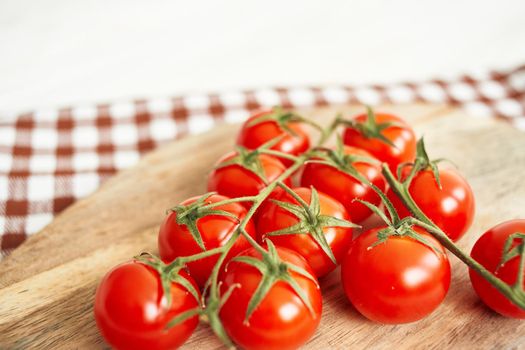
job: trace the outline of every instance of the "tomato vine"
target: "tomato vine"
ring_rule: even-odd
[[[440,243],[469,267],[478,273],[517,306],[525,311],[525,292],[523,288],[523,278],[525,267],[525,234],[519,232],[508,237],[500,264],[516,257],[520,257],[519,269],[516,283],[509,285],[463,251],[448,237],[446,233],[428,218],[415,202],[409,191],[410,182],[419,171],[430,169],[434,175],[437,185],[441,187],[437,165],[442,159],[431,161],[427,153],[423,139],[418,142],[416,157],[413,163],[399,165],[397,177],[387,163],[382,164],[381,171],[386,181],[412,215],[401,219],[385,193],[357,171],[353,164],[359,162],[374,164],[375,158],[345,154],[342,141],[338,138],[335,150],[322,146],[341,125],[359,130],[369,137],[391,144],[382,134],[383,130],[396,125],[392,122],[377,123],[373,111],[369,107],[366,121],[361,125],[338,116],[327,128],[322,128],[315,123],[295,113],[276,108],[272,113],[252,120],[249,125],[271,120],[277,122],[287,134],[294,136],[294,132],[287,126],[289,122],[309,124],[322,132],[316,145],[300,155],[293,155],[270,148],[282,139],[282,135],[253,150],[238,146],[236,156],[218,167],[233,165],[242,167],[259,176],[265,183],[265,187],[256,195],[228,199],[211,203],[205,201],[214,193],[207,193],[191,204],[177,206],[171,209],[175,212],[178,225],[185,225],[202,251],[194,255],[178,257],[168,264],[147,253],[135,258],[159,272],[165,296],[169,299],[171,282],[182,284],[198,301],[200,306],[176,316],[167,325],[167,329],[197,315],[210,324],[212,330],[227,347],[235,346],[223,327],[219,314],[222,307],[238,285],[233,285],[225,292],[221,292],[220,274],[228,255],[236,240],[241,236],[263,256],[261,260],[243,256],[235,257],[229,261],[251,265],[261,273],[261,280],[249,303],[245,317],[246,322],[273,285],[279,281],[289,284],[307,308],[311,310],[310,301],[291,276],[291,272],[316,281],[315,277],[305,270],[281,260],[272,242],[268,239],[261,245],[246,230],[249,221],[278,186],[297,201],[298,205],[277,201],[273,202],[297,217],[300,222],[287,228],[265,233],[262,237],[291,234],[309,234],[335,264],[335,258],[322,231],[323,227],[345,227],[350,228],[358,226],[348,221],[320,214],[318,193],[313,187],[310,203],[306,202],[283,182],[308,162],[317,163],[333,167],[351,176],[364,185],[371,187],[381,199],[386,209],[387,214],[371,203],[364,201],[359,201],[382,219],[388,226],[378,232],[376,242],[371,248],[386,241],[391,235],[406,236],[425,244],[437,252],[438,248],[414,230],[414,225],[427,231]],[[210,215],[222,215],[236,220],[237,227],[229,239],[223,246],[207,250],[197,226],[197,220]],[[178,274],[189,263],[212,256],[219,255],[206,283],[201,297],[189,282]],[[258,157],[261,153],[288,161],[290,165],[275,180],[267,181]],[[223,205],[241,202],[249,205],[246,215],[241,219],[230,213],[216,208]],[[408,174],[403,180],[401,171],[404,166],[410,166]]]

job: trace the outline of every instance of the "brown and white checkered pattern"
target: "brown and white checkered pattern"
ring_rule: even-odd
[[[21,115],[11,122],[0,121],[0,259],[24,241],[30,235],[38,231],[51,221],[55,215],[75,201],[93,192],[106,179],[119,170],[134,165],[143,154],[170,140],[204,132],[223,122],[233,123],[243,121],[256,109],[278,105],[291,108],[357,103],[373,105],[384,103],[406,103],[419,101],[460,105],[473,115],[494,116],[508,121],[525,131],[525,65],[509,71],[495,71],[480,75],[466,75],[452,79],[434,80],[421,83],[406,83],[357,87],[342,86],[258,89],[214,94],[143,100],[35,112]]]

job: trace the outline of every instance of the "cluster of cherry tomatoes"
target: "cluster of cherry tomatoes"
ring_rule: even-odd
[[[369,111],[350,120],[337,120],[346,127],[337,147],[312,146],[309,135],[304,129],[304,120],[292,112],[275,109],[257,113],[244,123],[238,137],[236,150],[219,159],[208,180],[209,194],[188,199],[170,210],[161,225],[158,237],[159,259],[149,255],[117,266],[104,277],[97,290],[95,301],[95,315],[98,327],[109,344],[120,349],[166,349],[178,347],[188,339],[201,319],[207,319],[218,334],[245,349],[294,349],[307,342],[318,327],[322,310],[322,298],[318,278],[330,273],[341,263],[341,281],[345,294],[356,309],[368,319],[382,323],[396,324],[416,321],[428,315],[440,305],[449,289],[451,270],[445,249],[432,232],[409,221],[411,214],[398,194],[391,189],[382,172],[382,162],[405,184],[413,201],[429,220],[453,241],[461,239],[473,221],[475,206],[473,193],[466,180],[453,168],[444,168],[428,158],[422,142],[418,143],[414,131],[405,121],[393,115]],[[473,248],[472,257],[491,272],[523,294],[525,243],[525,220],[515,220],[496,227],[482,236]],[[512,303],[475,270],[471,270],[471,280],[476,292],[489,307],[506,316],[525,318],[525,310]],[[367,230],[354,238],[354,227],[375,214],[385,221],[384,225]],[[203,310],[217,309],[217,319]],[[380,209],[388,201],[391,210]],[[218,290],[219,299],[213,297],[213,290]]]

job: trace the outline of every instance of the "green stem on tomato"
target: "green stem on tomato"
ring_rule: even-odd
[[[382,202],[387,210],[393,225],[397,226],[400,221],[400,218],[393,205],[384,192],[365,177],[354,168],[352,171],[345,171],[346,174],[352,177],[363,184],[372,188],[375,193],[379,196]]]
[[[525,242],[522,242],[521,245],[520,259],[518,268],[518,272],[517,279],[513,287],[518,290],[519,290],[525,294],[523,290],[524,281],[525,277]]]
[[[178,264],[183,264],[206,258],[210,256],[222,253],[224,249],[224,247],[219,247],[204,251],[203,252],[188,256],[183,256],[176,258],[173,262],[168,265],[168,270],[172,265],[174,266]]]
[[[308,215],[310,222],[314,222],[316,218],[314,213],[310,210],[309,204],[288,186],[282,182],[278,182],[280,183],[276,184],[284,190],[300,204]]]
[[[249,221],[263,202],[267,199],[277,185],[282,187],[290,193],[291,189],[286,186],[282,186],[284,180],[289,177],[295,172],[311,157],[315,154],[316,150],[324,144],[341,123],[339,116],[328,128],[324,129],[317,144],[308,151],[299,156],[286,155],[281,152],[262,148],[259,152],[293,161],[291,166],[256,195],[229,199],[206,205],[209,209],[227,204],[239,202],[251,202],[250,208],[245,216],[240,220],[236,230],[224,246],[183,258],[179,260],[179,264],[193,261],[214,255],[220,254],[206,285],[209,289],[204,317],[208,320],[212,329],[227,347],[234,346],[223,327],[219,317],[220,304],[225,302],[222,298],[218,278],[222,266],[234,244],[240,235],[244,236],[248,243],[264,257],[269,254],[246,230]],[[393,224],[397,226],[403,221],[422,227],[430,233],[444,246],[468,266],[477,272],[515,304],[519,307],[525,309],[525,294],[519,282],[523,280],[523,275],[518,277],[518,282],[512,286],[508,285],[456,246],[441,229],[434,224],[420,209],[413,200],[408,190],[409,185],[413,178],[423,165],[420,159],[416,159],[407,178],[402,182],[393,175],[387,165],[383,164],[382,173],[394,192],[396,193],[412,214],[413,218],[401,220],[392,204],[383,192],[362,175],[356,171],[350,174],[360,182],[373,188],[385,204]],[[525,258],[521,258],[519,269],[522,275],[525,268]]]
[[[205,209],[209,209],[224,205],[235,203],[244,202],[253,202],[256,198],[256,196],[244,196],[246,197],[242,197],[232,198],[216,202],[207,204],[201,208]]]
[[[186,263],[220,254],[207,282],[205,290],[208,290],[205,306],[200,312],[201,318],[206,319],[214,332],[227,347],[232,348],[233,344],[222,325],[219,315],[220,307],[231,293],[232,289],[221,295],[219,277],[220,270],[237,239],[242,235],[252,247],[265,257],[270,253],[249,234],[246,229],[249,221],[254,215],[256,211],[277,186],[281,186],[302,204],[305,202],[287,186],[283,185],[283,181],[299,169],[329,138],[344,121],[341,116],[337,116],[330,126],[323,130],[317,143],[308,151],[299,156],[295,156],[269,149],[275,140],[264,145],[258,149],[258,153],[270,155],[291,161],[292,165],[256,195],[228,199],[214,203],[206,204],[203,208],[210,209],[228,204],[242,202],[251,202],[250,208],[245,216],[239,220],[237,228],[224,246],[208,250],[189,256],[176,258],[168,267],[181,268]],[[383,164],[382,173],[394,192],[411,212],[413,217],[401,220],[392,204],[384,193],[356,170],[348,174],[364,184],[369,186],[380,196],[390,215],[391,224],[397,227],[404,222],[424,228],[438,240],[444,247],[450,251],[468,266],[479,274],[496,288],[513,303],[519,307],[525,310],[525,293],[522,288],[525,268],[525,250],[521,256],[517,281],[513,286],[507,284],[465,253],[449,239],[447,235],[428,218],[415,203],[408,190],[410,184],[416,173],[424,167],[424,160],[417,158],[404,182],[399,175],[399,180],[394,176],[387,165]]]
[[[296,158],[297,159],[289,168],[273,181],[258,194],[249,200],[253,202],[247,213],[240,222],[236,231],[223,247],[223,251],[212,271],[210,277],[211,281],[210,286],[210,295],[214,295],[218,296],[217,281],[221,266],[233,244],[239,235],[246,231],[247,224],[254,214],[257,209],[276,187],[278,182],[282,181],[292,175],[295,171],[299,169],[309,156],[308,152]],[[259,245],[250,235],[244,234],[245,237],[252,246],[264,255],[267,251]],[[225,201],[214,203],[215,204],[225,203]]]
[[[222,205],[237,202],[253,202],[246,215],[240,221],[238,227],[224,246],[211,250],[209,255],[205,252],[190,256],[184,258],[186,262],[193,261],[201,258],[221,253],[211,272],[207,285],[209,288],[208,302],[206,306],[208,312],[206,317],[213,330],[225,345],[229,347],[233,345],[222,325],[218,317],[221,301],[218,278],[222,266],[229,252],[233,246],[239,235],[243,235],[251,246],[252,246],[264,256],[269,253],[255,240],[247,233],[246,228],[249,221],[263,202],[268,198],[277,185],[292,175],[311,157],[313,150],[308,151],[299,156],[283,157],[280,151],[274,154],[274,151],[263,149],[261,153],[273,154],[293,161],[292,165],[287,168],[283,173],[270,183],[262,190],[257,195],[230,199],[210,204],[205,207],[210,208]],[[322,132],[322,136],[317,144],[314,148],[322,145],[328,138],[335,129],[330,127],[330,130]]]
[[[416,163],[412,166],[408,175],[404,181],[403,180],[403,185],[407,187],[407,189],[410,185],[413,179],[419,170],[421,170],[417,160]],[[399,173],[400,171],[398,170],[398,175],[398,176],[401,181],[401,175],[403,175]]]
[[[504,295],[513,303],[520,308],[525,309],[525,294],[522,288],[517,289],[509,285],[492,273],[462,250],[436,225],[429,219],[417,205],[410,194],[406,183],[401,183],[392,173],[387,164],[383,164],[382,172],[390,187],[403,203],[413,216],[410,222],[425,229],[430,233],[447,249],[469,267],[474,270],[490,283]],[[414,168],[418,166],[416,161]]]
[[[277,151],[270,149],[260,149],[259,152],[259,154],[264,154],[273,156],[277,158],[281,158],[289,160],[293,162],[295,162],[296,161],[298,157],[293,155],[278,151]]]

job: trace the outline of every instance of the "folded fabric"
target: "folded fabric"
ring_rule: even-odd
[[[192,134],[202,133],[223,122],[233,123],[243,121],[256,109],[278,105],[288,108],[294,108],[355,103],[373,105],[384,103],[406,103],[417,102],[442,103],[461,106],[473,115],[492,116],[511,122],[515,126],[525,130],[525,65],[508,71],[494,71],[479,75],[464,75],[451,80],[434,80],[418,83],[406,83],[357,87],[343,86],[284,88],[274,88],[227,92],[214,94],[127,101],[93,106],[82,106],[49,111],[41,110],[21,115],[11,121],[0,121],[0,259],[22,243],[28,236],[37,232],[52,220],[55,215],[78,199],[87,196],[98,188],[102,182],[119,170],[133,166],[143,154],[166,142]]]

